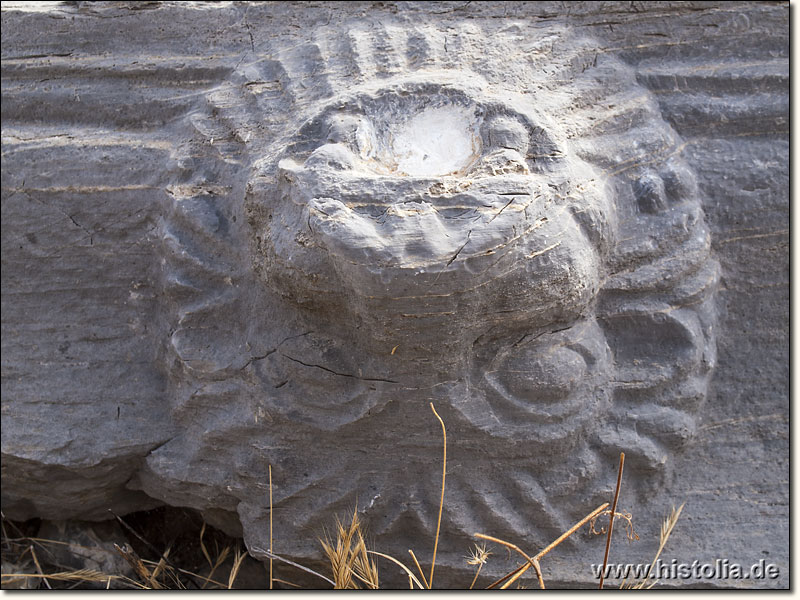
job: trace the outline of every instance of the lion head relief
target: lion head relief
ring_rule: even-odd
[[[209,93],[207,110],[190,117],[199,134],[187,153],[203,152],[224,170],[242,173],[242,192],[209,193],[217,167],[188,175],[196,186],[175,201],[165,222],[167,288],[176,290],[170,342],[165,352],[177,419],[203,435],[173,442],[176,456],[219,463],[201,484],[216,491],[212,501],[174,489],[184,503],[238,513],[251,543],[264,533],[247,530],[266,515],[258,481],[268,462],[289,482],[276,499],[298,527],[315,527],[317,515],[359,501],[377,535],[425,526],[435,500],[402,466],[428,460],[440,439],[426,430],[428,402],[436,402],[460,442],[450,452],[455,467],[448,476],[450,500],[462,508],[451,514],[450,531],[521,530],[538,540],[561,528],[611,485],[616,454],[625,450],[633,467],[650,475],[637,486],[643,498],[669,471],[669,457],[690,439],[715,359],[713,294],[718,276],[693,172],[681,157],[682,142],[628,66],[566,30],[538,29],[519,24],[501,29],[465,24],[442,52],[442,33],[433,27],[397,27],[389,34],[317,30],[308,44],[280,46],[237,68],[226,85]],[[233,431],[249,458],[228,468],[219,454],[225,431]],[[210,322],[219,331],[211,347],[191,337]],[[245,217],[220,234],[222,205]],[[148,477],[166,479],[167,460],[150,459]],[[219,283],[194,286],[191,277]]]

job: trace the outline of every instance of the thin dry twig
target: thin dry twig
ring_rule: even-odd
[[[611,514],[609,518],[609,526],[605,549],[602,569],[600,574],[599,589],[603,589],[603,587],[613,531],[613,527],[615,519],[617,504],[620,492],[624,463],[625,455],[623,451],[620,455],[619,469],[615,492],[613,499],[611,510]]]
[[[519,569],[512,572],[511,577],[500,589],[506,589],[524,573],[529,566],[533,566],[539,576],[540,586],[544,590],[544,584],[540,574],[538,562],[531,558],[522,550],[514,544],[494,537],[482,534],[476,533],[475,536],[486,540],[501,544],[517,552],[524,557],[529,564],[525,565],[525,569]]]
[[[156,555],[162,554],[148,541],[143,537],[134,529],[119,516],[115,513],[109,509],[108,513],[109,512],[123,525],[125,529],[132,533],[137,539],[143,543]]]
[[[134,551],[126,545],[121,547],[115,543],[114,546],[117,551],[130,565],[145,584],[149,584],[154,589],[163,589],[157,581],[152,580],[151,574],[150,572],[142,561]]]
[[[375,553],[394,562],[402,567],[409,576],[409,584],[413,590],[413,583],[417,583],[421,589],[432,589],[433,579],[440,532],[443,509],[446,478],[447,456],[447,437],[445,424],[437,412],[431,401],[430,406],[434,414],[439,421],[443,432],[443,459],[442,474],[441,491],[436,533],[429,577],[426,579],[424,572],[412,549],[408,550],[421,576],[424,587],[408,568],[399,561],[387,555]]]
[[[429,583],[425,577],[423,570],[420,565],[412,549],[407,550],[410,554],[419,572],[423,582],[426,588],[430,589]]]
[[[614,513],[614,519],[623,519],[626,532],[627,541],[636,541],[640,539],[634,528],[632,521],[632,517],[631,513],[618,511]],[[596,520],[603,516],[612,514],[610,509],[609,509],[597,515],[590,523],[590,532],[596,535],[606,534],[608,530],[604,527],[601,527],[599,531],[596,528]]]
[[[482,568],[482,564],[480,565],[479,565],[475,575],[468,589],[473,589]]]
[[[531,566],[527,563],[524,563],[516,568],[499,579],[491,583],[486,589],[493,589],[504,582],[509,578],[515,575],[520,571],[525,570]]]
[[[127,583],[142,589],[147,589],[147,586],[123,576],[115,575],[110,575],[89,569],[82,569],[73,571],[64,572],[48,573],[46,577],[53,580],[66,581],[107,582],[108,579],[125,581]],[[13,574],[1,574],[2,578],[10,579],[15,578],[44,578],[45,576],[41,574],[27,574],[15,573]]]
[[[191,577],[200,579],[218,586],[223,589],[225,588],[225,584],[210,578],[202,576],[187,570],[180,568],[175,569],[181,573],[191,576]]]
[[[444,499],[446,471],[447,451],[447,437],[444,422],[436,411],[431,401],[430,405],[433,412],[439,421],[441,425],[443,433],[443,462],[442,477],[441,494],[435,541],[432,560],[430,575],[428,579],[429,589],[432,589],[435,563],[438,545],[443,507]]]
[[[660,543],[656,554],[647,571],[644,579],[627,587],[627,589],[644,589],[647,585],[647,589],[651,588],[659,581],[656,579],[648,586],[648,582],[650,575],[666,544],[679,518],[685,504],[685,501],[677,510],[673,507],[670,516],[662,522],[660,533]],[[624,589],[625,583],[624,580],[619,588]]]
[[[301,586],[297,584],[275,577],[272,581],[280,583],[296,588],[301,588]]]
[[[163,568],[163,573],[169,577],[176,587],[175,589],[186,589],[178,576],[177,576],[175,568],[165,564]],[[162,564],[161,560],[157,563],[153,561],[146,560],[142,560],[143,563],[156,567],[160,564]],[[174,589],[172,588],[167,588],[168,589]]]
[[[205,520],[202,525],[199,533],[199,537],[200,549],[208,563],[209,567],[211,568],[213,567],[213,563],[207,550],[203,539],[206,527]]]
[[[403,563],[396,559],[386,554],[381,553],[376,551],[366,551],[370,554],[373,554],[389,560],[394,563],[401,567],[406,573],[409,577],[409,582],[417,585],[419,589],[426,589],[414,575]],[[413,585],[410,585],[410,590],[413,589]]]
[[[210,571],[208,577],[212,578],[215,572],[227,559],[230,552],[230,546],[225,546],[222,551],[218,554],[217,558],[212,567]],[[203,585],[203,590],[208,582],[206,581]]]
[[[209,553],[204,543],[204,535],[206,528],[206,523],[203,521],[200,532],[200,548],[210,568],[208,579],[204,578],[201,589],[205,589],[207,584],[212,581],[213,574],[224,562],[227,558],[231,548],[228,546],[224,547],[222,551],[218,552],[216,560],[212,561]],[[215,547],[218,547],[215,541]]]
[[[38,571],[43,577],[43,581],[48,589],[53,590],[48,580],[45,576],[37,557],[35,553],[33,545],[30,545],[30,552],[32,556],[34,562]]]
[[[240,569],[242,563],[246,557],[246,553],[242,553],[237,542],[237,546],[235,551],[233,564],[229,575],[227,589],[231,589]]]
[[[478,533],[474,534],[477,537],[502,544],[509,548],[516,550],[526,557],[528,563],[519,566],[506,575],[491,584],[487,589],[492,589],[496,586],[505,581],[501,589],[506,589],[533,565],[539,580],[540,588],[544,589],[544,583],[539,566],[541,559],[553,549],[578,530],[582,526],[594,518],[608,507],[609,503],[604,503],[574,525],[531,559],[514,544],[493,537]]]
[[[540,589],[546,589],[545,586],[540,566],[538,561],[534,559],[531,564],[534,568],[537,578]],[[502,589],[506,589],[518,578],[522,575],[522,571],[516,575],[500,588]]]
[[[334,581],[323,575],[309,568],[273,553],[257,547],[250,547],[250,554],[257,557],[260,556],[273,559],[290,565],[303,571],[316,576],[326,581],[332,586],[336,585]]]
[[[156,565],[150,577],[151,581],[155,582],[159,574],[163,571],[169,573],[169,571],[165,571],[166,562],[169,554],[171,550],[172,544],[167,549],[162,555],[159,561]]]
[[[544,549],[537,554],[533,559],[539,561],[544,556],[566,539],[576,532],[581,527],[609,506],[608,502],[597,508],[588,515],[582,519]]]
[[[273,500],[272,473],[271,464],[268,465],[269,479],[269,517],[270,539],[270,545],[269,550],[271,554],[273,551]],[[269,558],[269,589],[273,590],[273,559]]]

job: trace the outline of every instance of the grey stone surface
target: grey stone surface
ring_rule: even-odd
[[[538,549],[612,494],[618,453],[627,453],[622,505],[633,512],[642,542],[614,544],[615,561],[648,562],[655,550],[661,518],[672,504],[688,501],[672,545],[681,561],[773,562],[781,571],[777,580],[669,582],[724,587],[788,587],[788,5],[720,3],[189,3],[99,3],[64,4],[36,13],[4,7],[2,53],[2,503],[6,517],[94,520],[163,503],[199,509],[208,522],[243,538],[250,549],[268,547],[267,468],[273,467],[276,551],[306,561],[318,558],[321,529],[357,504],[379,549],[401,557],[433,538],[439,495],[441,432],[428,404],[433,402],[448,427],[448,475],[439,559],[441,585],[465,584],[470,537],[477,530]],[[583,533],[547,558],[544,577],[554,585],[590,585],[603,540]],[[499,558],[485,572],[501,574],[507,564]]]

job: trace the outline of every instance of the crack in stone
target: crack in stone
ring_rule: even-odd
[[[308,331],[303,333],[295,335],[289,336],[283,339],[276,347],[269,350],[264,354],[259,356],[254,356],[249,359],[239,370],[241,371],[247,368],[251,364],[256,361],[262,360],[266,358],[274,353],[286,342],[292,339],[301,338],[314,332],[312,331]],[[275,387],[280,387],[287,382],[283,382],[283,383]]]
[[[262,360],[266,358],[277,351],[277,348],[275,348],[267,351],[264,355],[251,357],[239,370],[242,371],[255,361]]]
[[[172,436],[166,440],[157,444],[152,448],[148,450],[147,455],[146,453],[145,458],[164,446],[178,437],[178,435],[173,435],[175,436]]]
[[[511,195],[512,197],[487,223],[487,225],[493,222],[510,204],[514,202],[515,197],[514,196],[516,195]],[[506,194],[499,194],[502,195],[508,195]]]
[[[458,256],[468,243],[472,232],[471,229],[468,233],[467,238],[463,245],[459,248],[450,260],[446,264],[445,268],[449,267],[457,258]]]
[[[382,382],[396,384],[400,382],[392,380],[380,378],[376,378],[362,377],[346,373],[341,373],[324,366],[305,362],[285,354],[281,353],[282,356],[292,361],[307,367],[311,367],[318,368],[335,375],[359,380],[363,381]]]
[[[551,335],[571,329],[574,326],[572,325],[562,328],[549,331],[545,331],[538,334],[533,337],[530,341],[532,342],[546,334]],[[531,333],[527,333],[511,346],[513,347],[517,347],[523,343],[527,338],[531,336]]]

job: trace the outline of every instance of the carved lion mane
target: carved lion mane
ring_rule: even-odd
[[[715,360],[713,295],[718,276],[694,175],[681,156],[682,143],[627,64],[567,31],[507,23],[455,25],[447,33],[429,26],[355,25],[346,34],[321,27],[304,43],[276,40],[271,48],[247,57],[189,119],[197,133],[174,164],[183,182],[171,189],[164,224],[164,289],[171,299],[164,359],[175,415],[187,433],[148,457],[148,477],[175,482],[170,500],[199,508],[219,518],[238,512],[248,543],[264,546],[266,464],[273,464],[276,496],[287,531],[316,528],[357,501],[375,535],[409,536],[431,526],[438,498],[435,473],[441,440],[428,404],[433,401],[449,428],[446,532],[524,532],[534,543],[547,540],[609,493],[619,451],[626,453],[634,488],[642,499],[669,473],[670,458],[692,435]],[[170,474],[179,459],[204,488],[204,498],[184,491]],[[245,445],[247,453],[228,448],[227,437]]]

